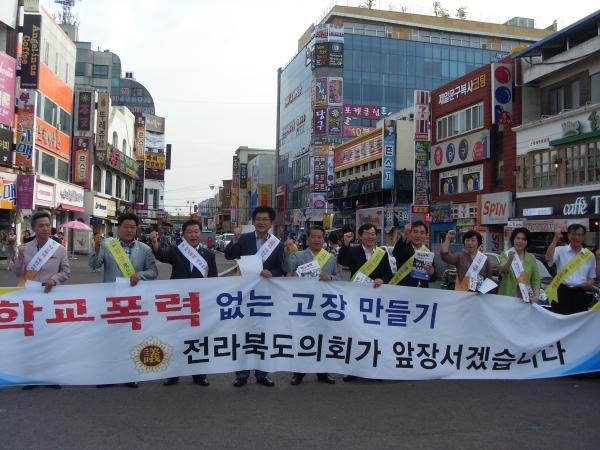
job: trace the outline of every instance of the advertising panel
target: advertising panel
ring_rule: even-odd
[[[507,224],[509,218],[513,216],[512,209],[512,192],[501,192],[497,193],[480,195],[478,209],[480,216],[479,222],[484,225],[497,224]]]
[[[75,116],[76,130],[81,131],[93,131],[93,127],[94,97],[94,92],[90,91],[79,91],[76,93]]]
[[[482,130],[475,133],[441,143],[435,144],[432,157],[433,166],[432,169],[439,169],[487,159],[490,157],[489,134],[489,130]]]
[[[370,105],[350,104],[343,104],[343,114],[345,118],[364,118],[374,120],[378,120],[385,115],[386,109],[379,106]]]
[[[35,190],[35,186],[36,176],[33,174],[19,174],[17,177],[17,209],[33,209],[34,205]]]
[[[343,78],[328,78],[328,106],[342,106],[343,102]]]
[[[66,205],[81,209],[83,210],[84,206],[84,192],[83,188],[65,183],[58,183],[58,202],[62,205]]]
[[[98,95],[97,120],[96,133],[96,156],[100,162],[104,162],[107,156],[108,136],[108,123],[110,103],[108,92],[99,92]]]
[[[343,68],[343,52],[344,44],[337,42],[330,42],[328,45],[328,63],[329,67]]]
[[[334,152],[335,151],[331,150],[328,152],[327,161],[327,183],[328,187],[333,186],[335,181],[334,162]]]
[[[504,125],[508,125],[512,124],[513,102],[513,87],[512,64],[506,64],[494,63],[491,65],[492,79],[492,123]]]
[[[146,131],[163,134],[165,133],[165,118],[151,114],[144,114],[143,117],[145,120]]]
[[[478,191],[483,190],[483,165],[479,165],[475,166],[467,167],[461,169],[461,176],[462,182],[461,193],[475,192]]]
[[[314,106],[327,106],[328,102],[327,91],[327,78],[317,78],[313,80],[313,102]]]
[[[314,57],[313,61],[314,67],[326,67],[329,62],[329,43],[319,43],[315,44],[314,51]]]
[[[14,209],[16,201],[16,188],[15,184],[16,178],[14,175],[2,174],[0,177],[0,209],[6,209],[10,210]]]
[[[258,184],[258,206],[271,206],[271,200],[270,202],[271,194],[271,184]]]
[[[76,136],[73,138],[72,175],[73,182],[82,186],[87,189],[89,189],[91,184],[92,149],[92,137],[80,137]]]
[[[451,202],[437,202],[430,205],[430,211],[431,223],[452,223],[451,210]]]
[[[327,120],[327,108],[325,107],[314,108],[314,117],[313,121],[314,127],[314,134],[326,134],[327,130],[326,124]]]
[[[166,159],[164,153],[160,152],[146,152],[145,159],[146,169],[161,170],[165,171],[166,165]]]
[[[479,74],[475,76],[470,80],[464,83],[455,86],[438,95],[438,105],[443,105],[451,102],[463,96],[466,96],[471,93],[485,87],[487,84],[487,78],[485,73],[483,74]]]
[[[41,38],[41,15],[37,14],[26,14],[24,18],[22,42],[21,77],[21,88],[26,89],[37,89],[38,87]]]
[[[315,26],[313,33],[313,38],[315,43],[330,42],[344,42],[344,30],[343,26],[327,23],[329,24],[319,24]]]
[[[347,165],[354,165],[365,160],[371,160],[381,156],[383,144],[383,133],[378,132],[361,142],[359,142],[347,147],[339,148],[339,147],[335,149],[335,168],[337,169],[342,168]]]
[[[38,117],[36,120],[36,135],[35,139],[36,145],[52,152],[60,155],[70,160],[70,137],[64,133],[61,132]]]
[[[394,120],[386,119],[384,122],[384,136],[382,156],[382,189],[394,189],[395,160],[396,158],[396,124]]]
[[[92,215],[95,217],[99,217],[103,218],[108,216],[108,203],[107,199],[99,197],[93,196],[93,204]]]
[[[4,53],[0,52],[0,123],[8,127],[12,127],[13,125],[15,106],[16,78],[16,68],[17,60]]]
[[[32,168],[34,165],[34,153],[35,141],[34,137],[35,123],[36,95],[36,91],[21,91],[18,102],[18,106],[17,113],[18,117],[17,126],[17,144],[15,150],[15,165],[24,168]]]
[[[327,134],[334,136],[338,136],[342,134],[342,126],[341,107],[328,107],[327,130]]]
[[[327,192],[327,156],[313,156],[313,192]]]
[[[145,136],[146,142],[145,144],[147,148],[154,149],[159,149],[161,150],[165,148],[165,134],[159,134],[146,130]]]
[[[241,163],[240,165],[239,186],[242,189],[247,189],[248,168],[248,165],[245,163]]]
[[[429,153],[429,141],[415,141],[415,156],[414,183],[414,198],[413,200],[415,204],[429,204],[430,184]]]
[[[138,161],[144,159],[145,148],[146,144],[145,131],[145,121],[143,116],[136,116],[136,127],[135,150],[135,157]]]
[[[422,90],[414,90],[414,137],[416,141],[430,141],[430,116],[429,112],[430,96],[430,92]]]
[[[38,180],[36,183],[36,192],[35,201],[36,205],[49,207],[54,209],[55,205],[55,185],[53,184]]]
[[[359,137],[364,135],[376,129],[376,127],[362,126],[344,125],[343,130],[343,136],[348,137]]]
[[[12,167],[12,130],[8,128],[0,128],[0,165],[3,166]]]

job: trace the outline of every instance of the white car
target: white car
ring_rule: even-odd
[[[393,273],[397,272],[397,263],[395,258],[393,255],[393,251],[394,247],[392,246],[381,246],[387,251],[390,264]]]
[[[232,233],[224,233],[220,242],[221,247],[220,249],[221,251],[225,251],[226,248],[233,239],[234,238],[234,234]]]

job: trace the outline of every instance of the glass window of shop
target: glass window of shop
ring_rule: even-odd
[[[105,194],[110,195],[112,195],[112,172],[108,170],[107,169],[105,176]]]
[[[68,182],[69,180],[69,164],[61,160],[57,160],[58,163],[57,168],[57,177],[59,180]]]
[[[122,188],[121,183],[122,185],[122,180],[120,176],[116,176],[115,193],[115,197],[120,198],[122,197]]]
[[[48,123],[54,126],[56,124],[58,117],[58,108],[56,104],[49,99],[50,98],[45,97],[44,99],[43,116],[43,120]]]
[[[547,151],[538,152],[532,155],[532,188],[537,189],[551,187],[558,187],[558,182],[557,171],[554,164],[558,154],[556,150],[545,150]]]
[[[95,192],[101,192],[101,188],[102,172],[99,166],[94,166],[93,175],[93,188]]]
[[[41,153],[42,157],[42,174],[51,177],[55,178],[55,158],[52,156],[44,152]]]
[[[129,180],[125,180],[125,191],[124,196],[125,200],[130,201],[131,197],[131,186]]]

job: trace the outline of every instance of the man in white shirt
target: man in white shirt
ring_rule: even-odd
[[[592,253],[592,257],[579,266],[576,270],[563,280],[558,288],[558,302],[553,303],[552,308],[553,312],[566,315],[584,311],[588,309],[592,299],[586,291],[592,287],[596,280],[596,259]],[[562,229],[557,229],[553,240],[547,250],[545,258],[549,265],[556,264],[557,269],[557,273],[567,264],[585,250],[583,246],[586,231],[584,226],[580,224],[571,224],[567,230],[569,244],[561,247],[556,246],[562,234]]]

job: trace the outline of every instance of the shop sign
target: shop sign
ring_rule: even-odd
[[[143,116],[145,120],[145,127],[146,131],[158,133],[163,134],[165,133],[165,118],[151,114],[144,114]]]
[[[584,196],[578,198],[572,203],[568,203],[563,206],[563,215],[584,215],[589,213],[592,214],[592,211],[588,211],[589,205]],[[600,214],[600,195],[590,197],[594,204],[594,210],[593,214]]]
[[[549,147],[550,138],[547,135],[546,137],[542,137],[531,139],[529,142],[529,150],[533,150],[544,149]]]
[[[39,76],[40,51],[41,43],[41,14],[26,14],[24,18],[21,52],[21,88],[26,89],[37,89]]]
[[[13,58],[5,53],[0,53],[0,123],[8,127],[12,127],[13,123],[15,107],[16,75],[16,67],[17,61]]]
[[[107,202],[107,216],[112,217],[116,217],[116,212],[117,210],[116,205],[116,201],[108,199]]]
[[[512,192],[503,192],[499,193],[487,194],[479,196],[480,204],[478,209],[481,213],[480,224],[484,225],[499,224],[506,224],[512,215]]]
[[[73,182],[82,185],[86,188],[90,188],[91,170],[91,148],[92,138],[75,136],[73,139],[73,154],[72,158],[73,174]]]
[[[45,206],[53,208],[55,207],[55,185],[51,184],[40,181],[36,182],[36,204],[41,206]]]
[[[285,108],[295,101],[302,93],[302,85],[299,85],[290,93],[285,97],[284,104],[284,108]]]
[[[84,208],[84,192],[83,188],[63,183],[60,183],[58,190],[59,203]]]
[[[360,137],[371,132],[377,128],[375,127],[365,126],[343,125],[343,136],[348,137]]]
[[[513,105],[513,75],[512,64],[493,63],[491,66],[492,80],[492,124],[509,125],[512,123]]]
[[[423,90],[414,90],[414,139],[417,141],[430,141],[430,131],[429,127],[430,121],[430,113],[429,109],[430,101],[430,92]]]
[[[108,204],[107,199],[102,198],[98,197],[93,197],[93,204],[92,215],[98,217],[107,217],[108,213]]]
[[[335,168],[338,169],[343,168],[348,165],[355,165],[367,160],[371,160],[381,156],[383,143],[383,133],[374,133],[372,136],[365,140],[346,147],[335,149]]]
[[[429,155],[429,141],[415,141],[415,148],[414,152],[415,162],[414,185],[414,197],[413,199],[414,203],[418,203],[425,204],[429,203],[429,196],[431,187],[430,182]]]
[[[108,92],[98,92],[98,99],[96,135],[96,156],[100,162],[104,162],[107,156],[108,138],[108,129],[109,107],[110,105]]]
[[[430,205],[430,211],[429,211],[432,223],[452,223],[451,210],[451,202],[438,202]]]
[[[344,104],[343,109],[343,114],[345,118],[362,118],[374,120],[379,120],[381,117],[386,115],[386,108],[384,107],[372,105],[350,104]]]
[[[524,217],[533,216],[538,216],[553,215],[554,211],[554,207],[542,207],[540,208],[524,208],[522,213]]]
[[[14,208],[16,201],[16,192],[15,179],[5,178],[4,176],[0,176],[0,209],[6,209],[11,210]]]
[[[69,156],[70,144],[70,138],[65,134],[38,118],[36,121],[36,144],[55,153],[65,156]]]
[[[13,141],[12,130],[9,128],[0,128],[0,165],[5,166],[12,167],[12,139]]]
[[[94,92],[90,91],[78,91],[76,95],[76,102],[75,109],[76,115],[75,122],[77,125],[76,130],[81,131],[93,131],[92,123],[94,108],[93,100],[94,96]]]
[[[23,209],[33,209],[34,205],[34,200],[35,186],[36,176],[33,174],[19,174],[17,177],[17,208],[22,210]]]
[[[477,203],[473,202],[468,203],[452,203],[452,211],[451,215],[452,219],[473,219],[477,218]]]
[[[24,168],[32,168],[34,165],[34,155],[35,141],[34,136],[36,100],[37,91],[21,91],[18,101],[17,108],[17,113],[18,117],[17,124],[17,144],[15,150],[15,165]]]
[[[480,89],[485,87],[487,83],[486,78],[486,74],[482,74],[476,76],[472,79],[464,83],[456,85],[456,86],[438,95],[438,104],[443,105],[451,102],[457,99],[461,96],[465,96]]]
[[[240,163],[240,164],[239,187],[242,189],[246,189],[247,187],[248,169],[248,165],[245,163]]]
[[[135,149],[135,157],[137,161],[142,160],[142,162],[144,158],[145,146],[145,122],[143,116],[138,116],[136,119],[136,126]]]
[[[396,161],[396,124],[395,120],[385,119],[384,124],[384,136],[382,156],[382,178],[381,187],[385,190],[394,189],[395,159]]]
[[[433,169],[439,169],[487,159],[490,157],[489,139],[489,130],[486,129],[478,132],[442,143],[436,144],[432,154]]]
[[[574,120],[572,121],[567,121],[562,123],[561,128],[562,126],[563,137],[571,136],[580,134],[581,130],[581,122],[578,120]]]

